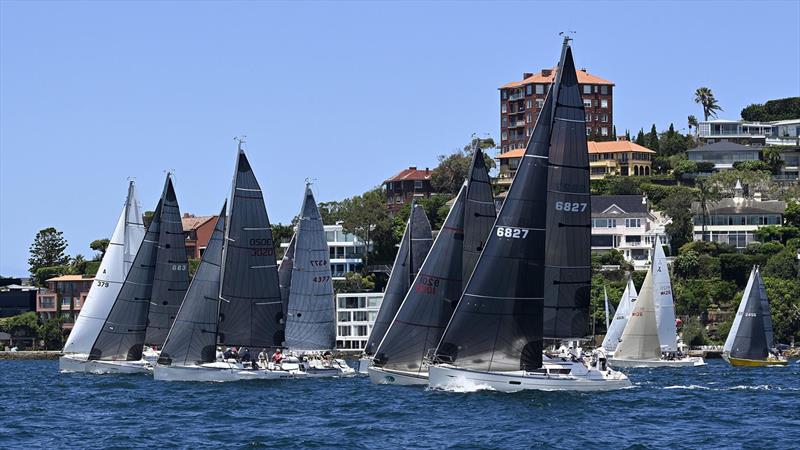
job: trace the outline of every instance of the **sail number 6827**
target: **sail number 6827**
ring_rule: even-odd
[[[528,229],[515,228],[511,227],[497,227],[496,233],[498,237],[514,238],[519,239],[525,239],[529,233]]]
[[[557,211],[572,212],[581,212],[585,211],[587,207],[587,203],[583,202],[584,203],[576,202],[566,202],[557,201],[555,204],[555,208]]]

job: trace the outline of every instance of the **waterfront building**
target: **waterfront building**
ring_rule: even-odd
[[[38,288],[31,286],[24,286],[17,284],[11,284],[2,287],[0,290],[0,318],[5,317],[10,317],[36,310],[36,301]]]
[[[727,141],[721,141],[705,144],[687,151],[687,156],[689,160],[699,162],[710,162],[714,164],[714,169],[719,170],[732,169],[735,162],[752,161],[759,161],[761,148],[749,145],[743,145],[735,142]]]
[[[357,236],[351,233],[346,233],[341,224],[324,225],[324,227],[329,251],[329,255],[333,280],[344,280],[346,272],[360,272],[363,268],[363,259],[366,249],[365,243]],[[282,242],[279,246],[285,251],[288,247],[290,242]]]
[[[340,293],[336,295],[336,315],[337,319],[336,336],[336,349],[343,352],[360,353],[365,347],[382,302],[384,293],[366,292],[364,293]]]
[[[216,223],[217,216],[196,216],[193,214],[185,213],[181,219],[183,229],[185,236],[185,246],[188,259],[197,259],[201,258],[204,251],[207,246]]]
[[[754,232],[761,227],[771,225],[781,225],[786,207],[786,202],[774,200],[762,200],[760,194],[756,193],[751,197],[745,196],[741,183],[737,181],[733,198],[726,198],[707,204],[708,214],[706,218],[706,233],[705,240],[730,244],[739,249],[744,249],[751,243],[756,241]],[[691,208],[693,219],[693,237],[695,241],[703,240],[703,213],[699,202],[693,202]]]
[[[429,197],[433,192],[431,181],[432,171],[428,168],[421,170],[413,165],[384,181],[388,209],[393,212],[399,210],[404,204],[410,204],[414,197]]]
[[[633,265],[635,270],[646,270],[653,258],[653,243],[657,240],[662,245],[669,245],[669,239],[664,227],[670,220],[661,213],[649,210],[646,197],[639,195],[596,195],[591,197],[592,220],[591,247],[593,252],[598,253],[608,252],[614,249],[622,253],[626,261]]]
[[[500,100],[501,139],[500,144],[501,154],[517,149],[524,149],[531,133],[550,86],[557,72],[556,67],[535,73],[524,73],[521,80],[507,83],[499,88]],[[597,140],[613,139],[613,91],[614,83],[589,73],[584,69],[576,71],[586,113],[586,135]]]
[[[45,280],[48,288],[39,290],[37,294],[36,307],[37,314],[41,320],[60,317],[63,321],[62,328],[66,330],[71,330],[92,285],[94,277],[90,275],[63,275]]]

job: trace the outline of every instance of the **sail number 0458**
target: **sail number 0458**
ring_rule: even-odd
[[[497,227],[496,233],[498,237],[514,238],[519,239],[525,239],[529,233],[528,229],[517,228],[511,227]]]
[[[556,201],[555,204],[555,208],[557,211],[572,212],[582,212],[586,210],[588,204],[584,202],[566,202]]]

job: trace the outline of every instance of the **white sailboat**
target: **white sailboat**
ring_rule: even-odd
[[[638,296],[632,279],[629,275],[627,284],[610,325],[607,326],[607,332],[602,343],[602,347],[608,355],[612,355],[616,349],[623,331],[632,311],[635,302]]]
[[[226,218],[224,206],[200,265],[182,303],[154,370],[154,379],[164,381],[208,381],[223,382],[243,380],[266,380],[306,377],[298,362],[289,360],[278,363],[244,362],[217,358],[217,345],[240,346],[252,348],[279,348],[283,346],[285,324],[271,229],[260,187],[243,150],[240,143],[230,203],[230,213]]]
[[[130,180],[126,201],[92,286],[66,343],[59,361],[60,372],[84,372],[92,346],[100,333],[128,273],[145,234],[142,216],[136,195],[134,182]]]
[[[592,361],[552,359],[543,357],[544,339],[565,339],[583,337],[589,333],[590,250],[591,215],[589,185],[589,166],[585,130],[585,115],[570,46],[568,37],[564,42],[555,81],[548,94],[517,172],[473,273],[438,345],[429,368],[429,386],[448,390],[472,386],[483,386],[499,391],[544,390],[593,391],[620,389],[632,385],[625,375],[606,366],[604,357],[598,357]]]
[[[773,350],[773,330],[770,309],[765,286],[758,267],[753,267],[733,323],[723,347],[723,358],[730,364],[734,366],[749,366],[753,367],[776,366],[784,366],[788,364],[788,360]]]
[[[619,368],[646,367],[688,367],[705,365],[703,358],[685,356],[677,353],[677,334],[675,324],[675,316],[668,270],[665,257],[660,245],[656,244],[655,258],[648,272],[615,351],[608,361],[611,366]]]

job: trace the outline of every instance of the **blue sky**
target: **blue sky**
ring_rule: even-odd
[[[0,275],[26,275],[28,248],[37,230],[55,225],[70,242],[68,253],[90,255],[89,241],[110,236],[124,199],[127,177],[135,177],[144,209],[154,208],[166,169],[174,169],[182,212],[215,214],[229,189],[235,154],[234,135],[247,134],[249,155],[266,195],[271,221],[286,222],[299,210],[305,177],[316,178],[317,199],[322,202],[360,194],[406,166],[434,167],[438,156],[465,144],[473,132],[499,137],[499,105],[497,87],[528,72],[555,65],[560,50],[559,30],[577,30],[573,46],[577,66],[616,83],[614,117],[617,130],[685,125],[687,114],[702,115],[691,94],[699,86],[711,86],[725,111],[720,117],[737,118],[742,106],[775,98],[800,95],[800,2],[600,2],[584,3],[464,2],[326,3],[188,2],[20,2],[1,0],[0,5]]]

